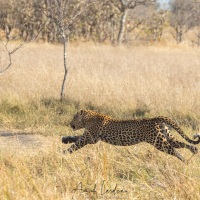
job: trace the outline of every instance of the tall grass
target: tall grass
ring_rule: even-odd
[[[148,144],[141,144],[130,147],[116,147],[102,143],[87,146],[71,155],[62,155],[62,149],[66,147],[60,143],[60,135],[74,135],[82,132],[75,133],[67,126],[76,111],[81,108],[93,109],[120,118],[143,117],[152,117],[158,115],[165,115],[175,119],[189,136],[198,131],[200,118],[199,105],[200,89],[200,54],[197,49],[186,47],[118,47],[86,45],[70,46],[68,50],[68,59],[69,73],[67,78],[66,97],[64,103],[58,102],[63,73],[62,60],[62,47],[58,45],[38,44],[31,44],[20,50],[14,55],[12,68],[0,75],[0,129],[21,130],[49,136],[44,138],[53,142],[43,148],[28,149],[23,152],[11,145],[5,150],[0,147],[0,169],[1,173],[0,186],[0,199],[144,199],[200,199],[200,169],[199,155],[192,157],[188,164],[184,164],[174,157],[158,151]],[[183,148],[180,152],[186,159],[190,159],[191,153]]]
[[[166,115],[176,119],[182,118],[190,123],[199,119],[200,75],[199,71],[200,59],[200,54],[197,49],[184,47],[180,48],[172,47],[142,47],[118,48],[107,46],[95,46],[83,45],[77,47],[71,46],[68,50],[68,61],[69,73],[67,78],[66,97],[68,104],[65,110],[71,114],[81,107],[94,108],[117,117],[121,117]],[[0,101],[16,109],[27,109],[35,111],[35,107],[41,108],[41,104],[53,104],[54,108],[47,106],[48,113],[59,104],[54,103],[59,96],[63,73],[62,56],[62,47],[45,44],[38,45],[34,44],[21,49],[15,54],[12,68],[0,76]],[[2,117],[1,115],[0,122],[4,124]],[[6,122],[9,124],[10,117]],[[198,124],[194,127],[197,129]],[[5,105],[2,106],[5,110]]]
[[[123,109],[135,109],[137,102],[142,102],[157,112],[167,110],[190,110],[194,111],[199,105],[199,86],[200,82],[198,70],[199,70],[199,54],[195,49],[187,48],[182,49],[170,48],[147,47],[117,48],[105,46],[80,46],[78,47],[70,47],[68,51],[68,62],[69,72],[67,81],[66,95],[72,99],[83,102],[91,102],[99,106],[106,105],[113,107],[120,107]],[[63,72],[62,59],[62,50],[60,46],[42,45],[29,45],[15,53],[13,68],[1,75],[1,84],[0,90],[1,98],[12,97],[20,100],[30,100],[46,98],[58,98],[60,90]]]

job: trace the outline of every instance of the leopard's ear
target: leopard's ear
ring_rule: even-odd
[[[83,111],[84,112],[82,108],[80,111],[80,115],[83,115]]]

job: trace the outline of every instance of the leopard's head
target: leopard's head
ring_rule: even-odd
[[[76,130],[84,128],[84,124],[83,120],[84,121],[83,119],[85,115],[85,111],[83,110],[78,111],[74,116],[73,119],[70,123],[71,128],[74,130]]]
[[[81,110],[79,111],[75,114],[73,119],[70,124],[70,125],[73,129],[74,130],[78,130],[84,128],[88,129],[89,128],[93,126],[99,125],[97,124],[102,121],[102,118],[100,114],[94,111],[90,110]]]

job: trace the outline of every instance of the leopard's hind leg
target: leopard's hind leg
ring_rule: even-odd
[[[151,144],[156,148],[161,151],[167,153],[176,157],[182,161],[185,162],[185,160],[174,148],[167,140],[165,136],[160,132],[156,132],[158,133],[154,135],[154,137],[149,140],[146,141]]]
[[[168,127],[163,123],[162,126],[161,131],[165,136],[167,140],[170,144],[172,147],[177,148],[186,148],[190,150],[193,154],[197,154],[198,152],[198,151],[197,147],[196,147],[192,145],[187,144],[183,142],[181,142],[175,139],[173,135],[170,132]]]

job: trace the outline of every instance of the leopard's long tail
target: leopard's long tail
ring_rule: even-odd
[[[188,137],[181,129],[177,124],[177,123],[170,119],[166,117],[161,116],[153,119],[160,121],[162,123],[168,124],[169,125],[177,131],[186,141],[192,144],[199,144],[200,142],[200,133],[195,134],[193,137],[194,139],[198,138],[198,140],[193,140]]]

